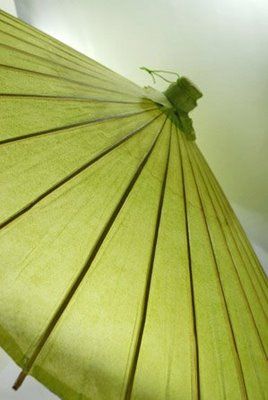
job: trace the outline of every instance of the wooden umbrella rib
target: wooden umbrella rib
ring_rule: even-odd
[[[149,266],[147,272],[144,291],[138,332],[136,344],[134,351],[134,356],[131,363],[130,370],[126,387],[124,398],[124,400],[130,400],[138,361],[146,320],[152,277],[155,257],[160,225],[163,205],[164,198],[169,164],[170,154],[171,132],[169,134],[169,141],[166,160],[161,189],[155,225],[155,230],[151,253]]]
[[[111,216],[104,227],[95,245],[89,255],[83,267],[69,290],[56,311],[54,315],[48,324],[41,338],[32,355],[29,359],[27,364],[21,372],[13,386],[16,391],[20,387],[42,349],[57,323],[63,314],[88,271],[100,248],[118,215],[122,207],[126,201],[135,184],[149,159],[162,132],[167,119],[166,118],[159,130],[149,149],[142,160],[139,164],[132,178],[116,206]]]
[[[93,124],[98,123],[104,122],[116,119],[121,119],[146,113],[150,111],[157,110],[157,107],[152,107],[145,110],[125,113],[121,114],[114,114],[110,116],[102,117],[87,121],[61,126],[57,128],[53,128],[46,130],[35,132],[28,134],[23,135],[9,138],[0,141],[0,146],[6,144],[16,142],[41,136],[51,134],[57,134],[70,129],[82,127]]]
[[[100,90],[105,92],[118,94],[123,95],[127,95],[128,97],[139,98],[138,94],[136,95],[125,92],[114,90],[109,88],[98,86],[92,85],[88,83],[83,82],[68,78],[66,78],[59,76],[47,73],[40,72],[28,69],[17,67],[12,66],[0,63],[0,68],[17,71],[23,72],[29,74],[41,76],[47,78],[53,79],[58,81],[62,81],[74,84],[78,86]]]
[[[176,126],[177,134],[177,140],[179,152],[180,166],[182,184],[183,198],[183,203],[185,219],[186,240],[187,244],[187,250],[189,273],[190,286],[191,302],[191,307],[192,315],[194,344],[195,352],[194,357],[196,370],[195,377],[194,381],[196,381],[196,385],[197,399],[200,399],[201,395],[200,394],[200,376],[199,353],[199,348],[197,326],[196,310],[195,301],[195,295],[193,274],[192,265],[192,261],[190,239],[190,234],[188,216],[188,212],[186,192],[185,181],[184,169],[182,153],[181,146],[179,138],[180,133]]]
[[[147,103],[151,105],[152,105],[152,101],[151,100],[147,98],[143,98],[135,101],[120,100],[112,99],[107,99],[91,97],[69,96],[46,95],[30,94],[5,93],[0,93],[0,98],[6,98],[10,97],[19,98],[25,99],[24,98],[36,99],[55,100],[55,99],[65,101],[77,101],[93,103],[94,102],[98,103],[121,104],[140,104]]]
[[[126,81],[128,84],[136,88],[137,89],[139,89],[139,86],[130,81],[126,78],[119,75],[118,75],[112,71],[109,71],[109,75],[108,73],[105,74],[101,72],[96,69],[92,69],[88,67],[82,66],[71,60],[59,54],[56,54],[56,56],[63,59],[68,61],[68,62],[73,64],[77,67],[78,64],[83,70],[77,69],[69,67],[71,69],[75,71],[83,73],[87,75],[89,74],[85,71],[90,71],[95,72],[100,75],[109,79],[112,77],[114,79],[122,82],[122,80]],[[39,49],[45,53],[48,53],[48,57],[52,54],[49,50],[41,46],[38,46],[37,44],[21,38],[18,36],[14,35],[9,32],[6,32],[1,29],[0,28],[0,33],[4,33],[4,34],[13,38],[21,42]],[[7,46],[12,48],[17,51],[25,51],[17,48],[17,47]],[[63,66],[61,67],[65,67],[69,68],[66,65],[62,64],[57,64]],[[89,64],[87,65],[96,66],[93,64]],[[35,55],[32,53],[26,53],[28,54]],[[3,45],[8,46],[3,43],[0,44]],[[98,64],[96,68],[99,68]],[[48,59],[44,59],[47,60],[48,62]],[[54,52],[53,55],[55,55]],[[115,77],[113,76],[116,75]]]
[[[0,47],[5,48],[9,50],[14,50],[19,53],[25,55],[29,58],[31,57],[49,64],[54,65],[61,68],[83,75],[83,76],[95,79],[101,83],[105,85],[110,84],[111,87],[115,86],[117,87],[122,86],[121,83],[118,83],[110,79],[104,78],[99,77],[101,76],[91,74],[87,72],[80,71],[68,66],[66,66],[55,61],[50,60],[43,57],[17,48],[0,42]],[[132,95],[139,94],[140,90],[139,93],[136,87],[136,89],[134,93],[133,91]],[[86,81],[80,80],[76,82],[78,82],[87,84]],[[129,95],[132,92],[128,92]],[[52,76],[56,76],[58,75],[54,75]],[[131,88],[128,89],[131,90]]]
[[[0,224],[0,229],[3,229],[16,219],[24,214],[32,208],[42,200],[48,196],[81,173],[107,154],[115,149],[128,140],[136,134],[144,129],[148,126],[154,121],[162,115],[161,113],[155,117],[139,127],[129,133],[121,139],[112,145],[106,148],[99,153],[93,158],[69,174],[51,187],[41,194],[34,199],[17,212],[5,220]]]
[[[247,391],[242,367],[242,364],[238,350],[235,336],[231,319],[223,287],[218,264],[209,227],[206,218],[202,199],[200,194],[199,187],[197,183],[195,174],[187,146],[187,144],[185,144],[185,147],[190,166],[198,197],[201,208],[201,214],[203,218],[208,237],[210,245],[211,253],[213,258],[215,269],[219,290],[220,295],[223,301],[224,308],[227,318],[229,331],[231,335],[231,341],[235,352],[234,352],[237,370],[239,378],[241,392],[246,399],[248,399]],[[185,139],[183,137],[183,142],[185,143]]]

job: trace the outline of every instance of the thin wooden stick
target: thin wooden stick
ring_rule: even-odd
[[[22,370],[19,375],[14,384],[12,388],[17,391],[22,384],[27,376],[27,373],[26,373]]]

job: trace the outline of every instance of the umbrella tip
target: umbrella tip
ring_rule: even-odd
[[[18,390],[20,386],[21,386],[27,375],[24,371],[21,371],[13,386],[11,387],[15,390]]]

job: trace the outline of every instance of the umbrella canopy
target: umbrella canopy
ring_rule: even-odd
[[[110,400],[253,399],[263,399],[268,392],[266,375],[267,329],[267,282],[263,271],[241,227],[221,189],[197,146],[168,108],[146,96],[146,91],[105,67],[9,15],[0,12],[0,155],[1,159],[0,282],[0,344],[22,369],[14,388],[19,387],[28,373],[65,400]],[[176,116],[187,118],[188,107]],[[167,90],[166,94],[172,103],[174,99]]]

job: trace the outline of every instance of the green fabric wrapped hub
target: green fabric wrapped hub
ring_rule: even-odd
[[[169,114],[180,130],[184,132],[189,140],[196,140],[195,131],[193,127],[192,119],[189,117],[188,113],[194,109],[197,105],[197,99],[203,96],[200,91],[188,78],[184,77],[179,77],[176,82],[172,83],[167,89],[164,94],[173,106],[172,110]]]
[[[187,113],[194,109],[198,105],[196,100],[202,97],[202,93],[199,90],[189,79],[185,77],[180,77],[182,78],[178,78],[176,82],[172,83],[164,93],[168,99],[174,106],[178,111],[182,111]]]
[[[186,136],[188,140],[194,140],[196,138],[192,120],[189,116],[188,113],[198,105],[196,100],[203,96],[199,89],[186,77],[180,77],[176,72],[161,70],[155,70],[145,67],[141,67],[141,69],[149,73],[153,79],[155,84],[155,79],[154,75],[162,79],[167,82],[171,83],[167,89],[162,94],[153,88],[149,87],[145,87],[145,98],[149,98],[159,104],[162,109],[166,114]],[[171,82],[160,74],[169,74],[176,75],[178,78],[176,82]]]

